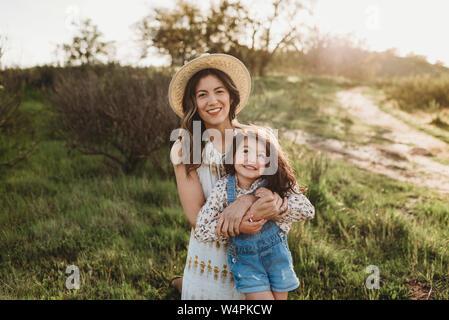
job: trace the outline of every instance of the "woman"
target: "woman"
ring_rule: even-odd
[[[251,87],[251,79],[248,71],[241,61],[229,55],[221,54],[207,54],[191,61],[182,67],[173,77],[169,89],[169,98],[171,107],[182,120],[182,128],[189,132],[189,143],[183,143],[179,140],[173,145],[171,154],[177,183],[179,197],[185,213],[192,227],[194,227],[197,215],[218,179],[223,175],[223,155],[225,151],[226,134],[241,126],[236,120],[236,116],[245,106],[249,96]],[[241,299],[245,297],[237,291],[227,263],[226,242],[202,242],[196,239],[193,232],[191,232],[186,264],[182,281],[182,287],[179,285],[182,279],[175,279],[173,285],[182,290],[182,299]],[[241,227],[251,225],[253,232],[258,232],[264,223],[246,221],[242,222],[242,218],[248,209],[254,204],[253,210],[258,211],[260,216],[268,220],[276,218],[287,209],[287,203],[275,194],[263,202],[259,201],[255,202],[256,198],[251,195],[242,196],[223,211],[218,228],[224,235],[233,236],[239,234]],[[194,164],[195,152],[193,137],[195,123],[199,124],[201,136],[205,130],[216,130],[219,134],[206,142],[201,142],[200,164]],[[181,162],[184,148],[190,148],[190,160]]]

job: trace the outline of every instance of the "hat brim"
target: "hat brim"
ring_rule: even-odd
[[[187,84],[189,80],[194,74],[203,69],[214,68],[224,72],[231,78],[240,94],[240,101],[236,108],[235,114],[237,114],[246,106],[251,90],[251,78],[249,72],[244,64],[238,59],[230,55],[224,54],[208,54],[192,60],[179,69],[173,77],[170,83],[168,93],[170,106],[177,115],[182,118],[184,115],[182,105],[183,96]]]

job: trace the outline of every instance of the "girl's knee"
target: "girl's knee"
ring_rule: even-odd
[[[275,300],[287,300],[288,296],[288,292],[277,292],[273,291],[272,293],[273,295]]]
[[[260,291],[262,292],[246,293],[245,295],[245,299],[248,300],[275,300],[275,298],[273,295],[272,291]]]

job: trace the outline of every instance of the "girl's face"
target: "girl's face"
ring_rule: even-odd
[[[229,122],[230,100],[230,95],[223,82],[213,75],[209,75],[200,79],[196,87],[195,94],[195,98],[198,110],[198,114],[205,123],[207,127],[212,127],[220,125],[225,122]]]
[[[266,145],[262,141],[258,141],[254,138],[245,137],[243,142],[238,146],[236,150],[234,167],[237,174],[244,177],[248,179],[254,180],[258,178],[263,174],[266,167],[267,158],[266,153]]]

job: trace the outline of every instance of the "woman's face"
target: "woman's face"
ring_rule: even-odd
[[[242,176],[249,179],[257,179],[263,174],[266,167],[267,160],[266,153],[266,145],[262,141],[258,141],[254,138],[245,137],[244,141],[237,147],[235,157],[235,161],[234,166],[237,173]]]
[[[195,93],[195,97],[199,115],[206,125],[206,127],[211,127],[218,126],[227,121],[229,121],[230,102],[230,95],[223,82],[213,75],[208,75],[202,78],[201,78],[196,87]]]

